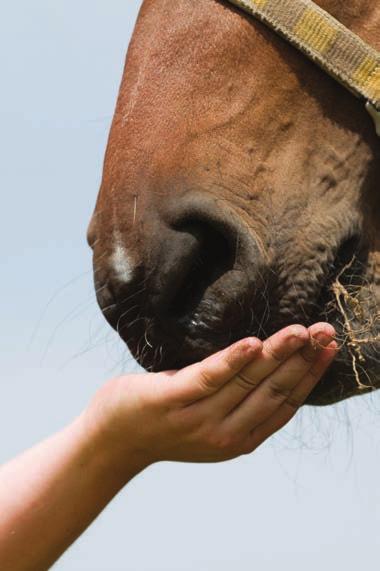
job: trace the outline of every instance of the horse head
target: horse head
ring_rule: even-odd
[[[264,338],[284,325],[329,320],[336,328],[342,348],[338,359],[309,398],[311,404],[327,404],[380,386],[379,338],[380,264],[379,141],[364,107],[338,84],[277,35],[225,2],[216,0],[144,0],[131,42],[106,154],[102,184],[88,235],[94,251],[95,280],[100,308],[142,366],[151,371],[179,368],[202,358],[240,338],[252,335]],[[380,8],[369,0],[332,1],[317,2],[367,41],[379,49]]]

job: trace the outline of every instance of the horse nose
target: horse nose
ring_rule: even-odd
[[[166,231],[162,231],[162,236],[152,276],[150,301],[155,315],[184,323],[188,320],[202,322],[202,313],[211,315],[217,303],[219,314],[223,307],[230,306],[232,302],[238,298],[248,283],[253,283],[252,274],[257,272],[260,258],[256,242],[249,236],[246,228],[242,228],[241,223],[233,214],[213,201],[208,201],[202,198],[197,201],[193,198],[191,203],[181,203],[163,213],[162,217],[165,222]]]
[[[177,368],[201,358],[239,338],[257,321],[262,324],[261,306],[254,301],[259,300],[264,290],[268,264],[266,242],[258,242],[241,214],[224,202],[192,194],[187,200],[177,199],[175,204],[162,202],[158,208],[142,210],[132,235],[119,234],[109,257],[101,258],[96,270],[96,282],[100,285],[97,296],[105,317],[127,344],[140,363],[158,370],[165,368]],[[99,245],[94,250],[101,252]]]

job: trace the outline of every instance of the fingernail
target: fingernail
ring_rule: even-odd
[[[314,347],[316,350],[327,347],[334,339],[334,338],[331,334],[327,334],[323,332],[316,334],[313,338],[313,343]]]
[[[253,338],[249,340],[247,340],[244,350],[245,349],[245,354],[256,354],[261,348],[262,350],[262,342],[257,339]]]
[[[299,325],[294,325],[290,327],[289,331],[291,336],[292,336],[299,339],[305,339],[307,334],[307,330],[303,326]]]

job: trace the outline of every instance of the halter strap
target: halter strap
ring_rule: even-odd
[[[297,48],[355,95],[367,101],[366,107],[374,119],[378,135],[380,135],[380,53],[347,28],[330,14],[322,9],[310,0],[227,0],[231,3],[260,20]]]

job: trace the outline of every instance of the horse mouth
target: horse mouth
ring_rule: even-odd
[[[220,300],[221,292],[218,288],[218,276],[208,270],[207,253],[192,273],[191,280],[186,280],[171,298],[170,316],[157,314],[151,306],[147,291],[137,291],[144,278],[141,274],[125,289],[123,297],[127,302],[108,304],[103,310],[104,315],[130,349],[133,356],[144,369],[151,372],[181,368],[198,361],[240,339],[249,336],[255,336],[264,339],[279,329],[293,323],[299,323],[308,326],[318,321],[329,321],[336,329],[338,342],[341,349],[338,357],[308,399],[308,404],[321,405],[333,403],[356,394],[360,394],[374,390],[380,382],[380,362],[377,356],[380,348],[380,316],[371,277],[368,277],[368,249],[354,236],[344,242],[325,272],[324,280],[316,290],[316,297],[293,307],[292,312],[286,311],[276,297],[276,273],[272,272],[272,280],[263,272],[262,281],[253,287],[247,282],[244,295],[227,305]],[[226,259],[224,271],[231,273],[231,283],[241,279]],[[100,307],[105,306],[100,297]],[[252,311],[259,306],[261,311]]]

